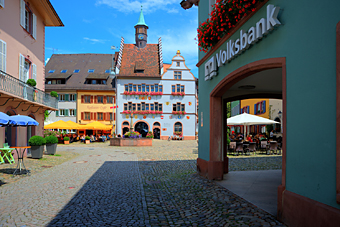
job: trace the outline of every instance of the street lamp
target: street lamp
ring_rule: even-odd
[[[111,76],[110,76],[114,81],[114,87],[116,90],[117,91],[117,86],[116,82],[117,82],[115,66],[114,65],[115,60],[114,56],[116,47],[115,46],[111,46],[111,50],[113,50],[112,57],[112,66],[110,72]],[[113,124],[112,135],[113,133],[114,132],[117,136],[117,128],[115,128],[115,124]],[[113,107],[113,117],[114,115],[115,110],[118,115],[118,109]],[[117,108],[118,99],[117,92],[114,94],[116,94],[116,106]],[[118,121],[117,120],[116,118],[116,125]],[[114,106],[114,103],[113,104]],[[114,119],[113,120],[114,122]],[[112,125],[112,122],[111,123]]]

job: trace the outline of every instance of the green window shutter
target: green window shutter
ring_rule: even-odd
[[[69,101],[69,94],[65,94],[65,101]]]
[[[78,115],[77,114],[76,108],[74,111],[74,116]]]
[[[67,109],[65,109],[65,116],[69,116],[69,110]]]
[[[56,115],[58,118],[59,114],[59,110],[56,111]]]
[[[75,100],[76,102],[77,100],[77,94],[74,94]]]

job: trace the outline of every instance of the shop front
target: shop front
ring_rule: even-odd
[[[340,16],[335,9],[340,7],[340,2],[334,2],[320,6],[317,2],[305,1],[289,1],[267,0],[258,2],[255,10],[244,17],[215,45],[205,53],[200,50],[198,63],[199,71],[199,156],[197,160],[197,168],[201,175],[210,179],[222,180],[224,174],[228,172],[228,163],[226,137],[227,131],[226,102],[247,99],[282,99],[282,104],[282,181],[278,188],[277,218],[290,226],[332,226],[340,221],[340,145],[338,139],[340,132],[340,100],[338,96],[340,71]],[[208,1],[199,1],[199,20],[202,24],[208,17],[209,13]]]

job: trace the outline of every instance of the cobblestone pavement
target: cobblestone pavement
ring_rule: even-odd
[[[181,143],[174,143],[166,141],[155,141],[153,148],[130,148],[110,147],[104,144],[87,146],[75,145],[58,148],[81,154],[72,160],[7,185],[0,186],[0,226],[278,226],[282,225],[274,217],[211,181],[205,180],[196,174],[196,162],[197,154],[193,154],[193,150],[198,148],[195,141],[177,141]]]

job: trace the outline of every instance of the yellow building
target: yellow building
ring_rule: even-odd
[[[90,91],[86,90],[87,91],[77,91],[77,122],[81,124],[86,124],[90,123],[94,121],[98,121],[104,124],[109,125],[115,125],[115,113],[116,115],[115,106],[115,91],[102,91],[94,90]]]
[[[245,100],[241,100],[240,103],[240,109],[241,107],[240,113],[244,113],[245,112],[251,114],[269,119],[270,118],[269,113],[269,99],[247,99]]]

